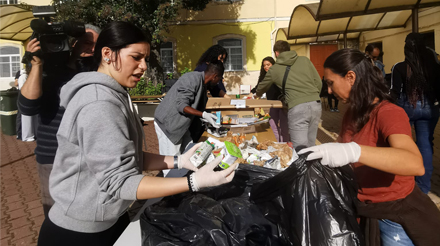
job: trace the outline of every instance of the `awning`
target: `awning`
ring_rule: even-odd
[[[25,41],[31,36],[32,32],[30,25],[31,20],[35,18],[32,13],[32,5],[0,5],[0,39],[3,39],[17,41]]]
[[[305,4],[299,5],[293,11],[288,28],[279,29],[278,32],[283,32],[290,43],[295,44],[308,43],[343,39],[344,33],[347,33],[347,38],[358,38],[361,32],[375,30],[403,27],[405,26],[412,14],[412,9],[416,8],[420,9],[429,7],[440,6],[440,0],[321,0],[320,3]]]

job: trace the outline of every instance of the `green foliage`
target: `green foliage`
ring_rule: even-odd
[[[165,86],[162,84],[157,84],[155,87],[151,80],[147,82],[146,81],[144,77],[142,77],[135,88],[129,89],[129,94],[132,96],[138,96],[157,95],[161,95],[162,93],[162,88]]]
[[[186,67],[179,73],[182,75],[186,73],[191,72],[191,71],[192,70],[187,67]]]
[[[173,79],[174,77],[173,73],[167,73],[166,78],[167,79]]]
[[[170,22],[175,20],[179,9],[183,8],[201,11],[206,7],[206,4],[213,0],[132,0],[128,1],[124,0],[53,0],[53,4],[57,12],[57,20],[73,20],[96,25],[102,28],[106,26],[109,22],[119,20],[132,22],[143,30],[148,30],[151,34],[153,43],[158,43],[166,37],[162,35],[170,30],[168,29]]]
[[[125,0],[54,0],[52,1],[57,13],[56,20],[61,21],[72,20],[80,22],[92,24],[102,28],[112,21],[127,21],[134,24],[143,30],[151,34],[152,43],[150,55],[150,68],[151,74],[148,75],[156,81],[160,81],[163,77],[161,65],[159,61],[160,55],[160,43],[166,40],[166,33],[169,32],[169,25],[176,21],[179,9],[186,8],[200,11],[204,9],[207,3],[214,0]]]

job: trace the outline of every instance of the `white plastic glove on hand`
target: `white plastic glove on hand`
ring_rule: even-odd
[[[361,154],[361,149],[359,145],[353,141],[349,143],[328,143],[324,144],[303,149],[298,152],[298,154],[302,154],[310,151],[314,153],[308,154],[307,160],[313,160],[322,158],[321,163],[323,165],[327,165],[334,168],[346,165],[352,163],[358,162]]]
[[[197,143],[199,144],[195,144],[193,147],[183,154],[179,156],[178,157],[178,169],[180,169],[184,168],[189,170],[196,171],[198,170],[190,160],[191,157],[195,152],[202,144],[203,143]]]
[[[223,155],[220,155],[215,159],[212,162],[208,163],[197,171],[190,175],[193,175],[192,179],[194,183],[194,191],[200,190],[201,188],[217,186],[222,184],[231,182],[234,177],[236,168],[238,164],[231,165],[230,167],[224,170],[220,171],[216,171],[212,170],[222,161]]]
[[[216,124],[217,116],[213,114],[209,113],[205,111],[204,111],[202,115],[202,118],[206,120],[208,122],[213,126],[216,128],[220,128],[220,125]]]

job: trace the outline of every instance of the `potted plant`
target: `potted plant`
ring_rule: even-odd
[[[147,82],[145,78],[143,76],[140,81],[137,84],[135,88],[128,89],[130,96],[141,96],[158,95],[162,95],[162,90],[164,86],[165,85],[161,84],[154,85],[152,81]]]
[[[172,86],[176,83],[177,79],[175,79],[173,73],[169,73],[165,75],[167,76],[166,77],[164,81],[164,86],[162,92],[165,93],[169,91]]]

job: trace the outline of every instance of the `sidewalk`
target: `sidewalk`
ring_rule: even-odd
[[[39,195],[39,179],[37,174],[35,157],[33,153],[36,143],[34,142],[24,142],[16,140],[15,136],[8,136],[0,133],[1,147],[0,180],[1,178],[1,219],[0,246],[13,245],[17,245],[36,246],[39,230],[44,217]],[[341,113],[335,113],[328,111],[323,111],[322,118],[322,123],[318,133],[317,141],[320,143],[333,142],[339,131],[343,114],[347,106],[340,104]],[[440,123],[436,129],[434,137],[434,171],[432,179],[432,193],[430,195],[440,209],[440,199],[436,196],[440,196]],[[148,151],[154,153],[158,153],[158,145],[154,127],[152,122],[148,122],[144,128],[148,146],[147,147]]]

